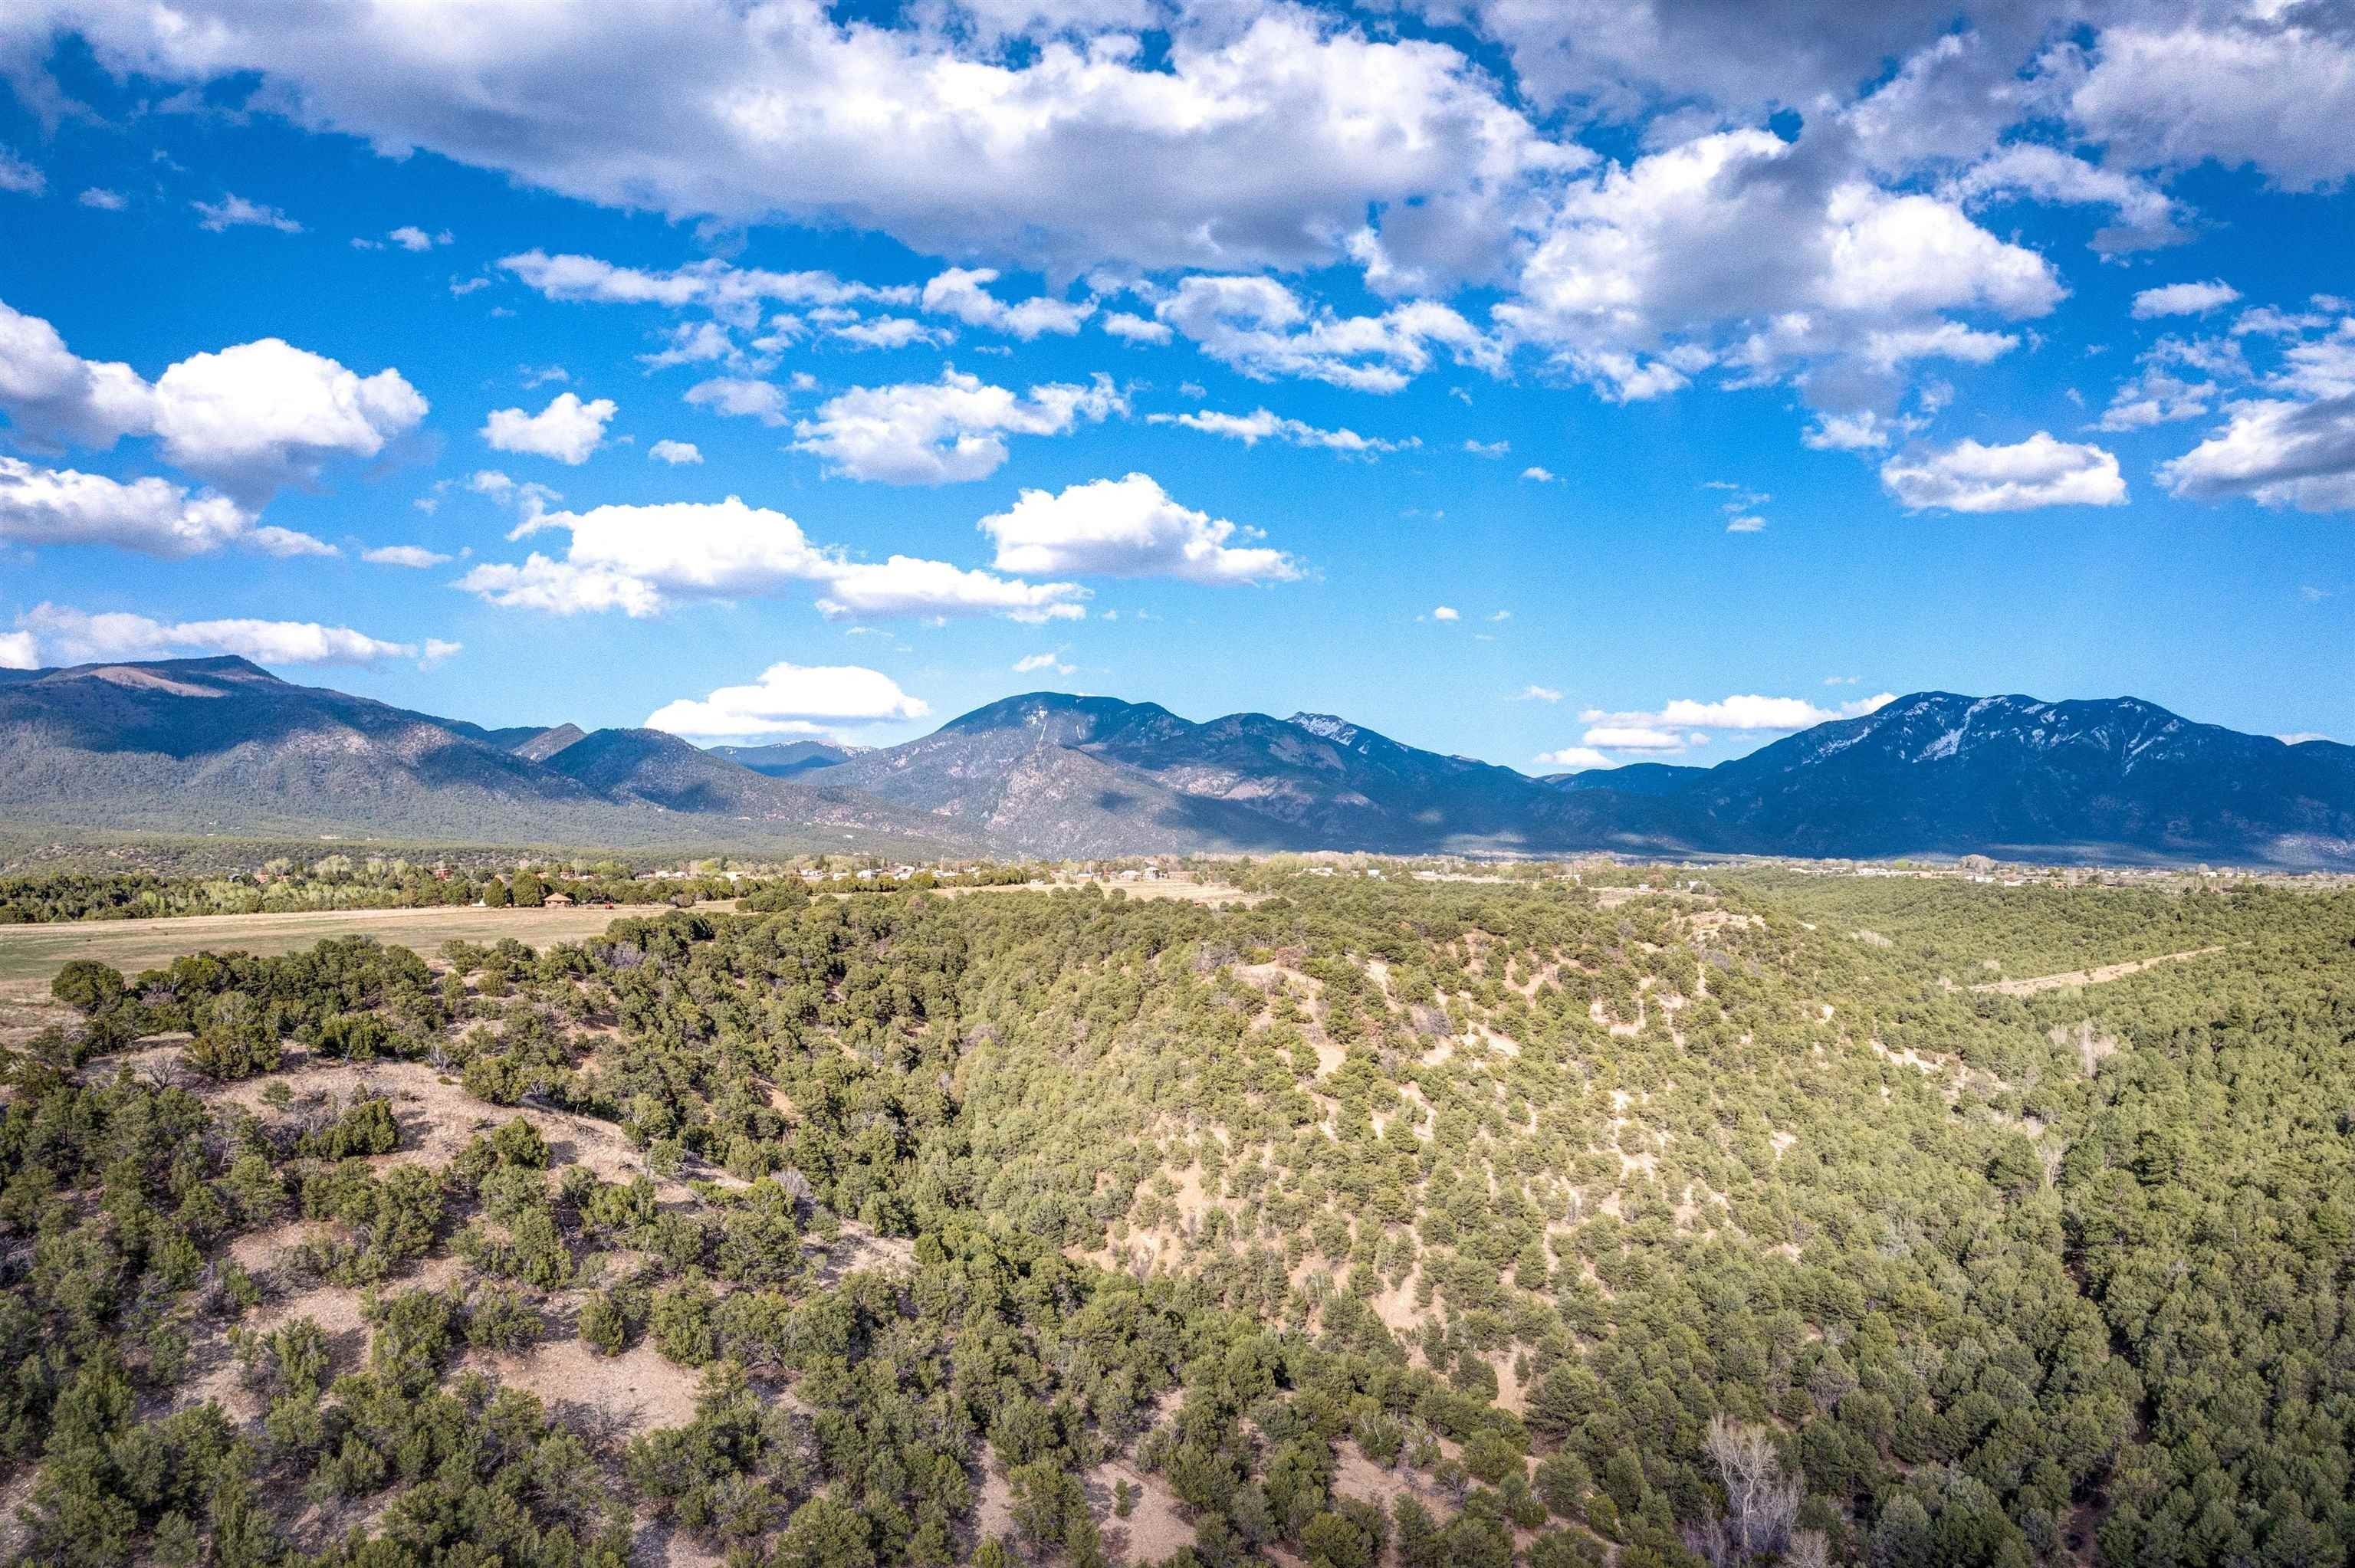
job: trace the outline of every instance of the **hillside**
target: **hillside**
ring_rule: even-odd
[[[681,822],[684,786],[655,780],[645,762],[601,775],[583,758],[567,763],[591,782],[555,766],[594,737],[557,746],[570,727],[494,732],[322,688],[295,685],[235,657],[96,665],[25,673],[0,686],[0,804],[18,824],[39,821],[112,831],[357,836],[464,842],[628,846],[707,839],[787,847],[840,846],[842,831],[914,846],[943,838],[943,830],[881,803],[799,792],[663,736],[673,764],[701,770],[699,821]],[[632,744],[609,742],[599,757]]]
[[[2350,895],[2003,888],[1732,875],[1712,885],[1584,867],[1495,884],[1419,885],[1249,872],[1264,902],[1217,907],[1071,892],[815,898],[771,915],[637,917],[536,957],[517,943],[453,945],[432,959],[350,938],[287,957],[195,959],[136,977],[83,966],[31,1022],[0,1022],[11,1086],[0,1119],[0,1241],[28,1262],[0,1276],[0,1480],[24,1506],[0,1520],[0,1558],[35,1562],[400,1563],[901,1564],[1725,1565],[2337,1563],[2355,1390],[2343,1292],[2355,1212],[2345,1107],[2355,1088],[2355,902]],[[1988,963],[2017,973],[2118,965],[2111,982],[2018,997],[1969,989]],[[1868,915],[1899,934],[1868,942],[1843,927]]]

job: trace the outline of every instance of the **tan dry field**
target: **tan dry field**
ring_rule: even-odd
[[[0,926],[0,996],[25,996],[28,988],[45,995],[48,982],[68,960],[93,958],[130,975],[193,952],[236,950],[266,957],[291,952],[335,937],[366,935],[389,945],[406,946],[429,958],[445,941],[487,943],[507,936],[531,946],[597,936],[615,918],[667,912],[662,905],[606,907],[600,905],[575,908],[502,909],[452,907],[329,911]],[[702,905],[706,909],[731,910],[732,901]]]

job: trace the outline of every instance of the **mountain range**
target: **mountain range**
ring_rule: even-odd
[[[2355,869],[2355,748],[2323,740],[2293,744],[2190,721],[2137,698],[2059,703],[1926,692],[1798,733],[1712,768],[1646,764],[1540,779],[1477,760],[1417,749],[1333,715],[1238,714],[1195,724],[1156,705],[1039,692],[990,704],[902,746],[868,749],[813,741],[703,749],[661,731],[527,726],[495,730],[284,681],[234,657],[0,673],[0,810],[15,824],[166,833],[292,834],[449,842],[1101,855],[1163,852],[1351,849],[1397,853],[1772,853],[1864,858],[1977,852],[2020,859],[2221,863]]]

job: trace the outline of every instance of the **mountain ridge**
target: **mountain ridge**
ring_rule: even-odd
[[[1984,852],[2020,858],[2242,862],[2287,867],[2355,868],[2355,747],[2244,734],[2188,719],[2138,697],[2067,700],[1926,691],[1787,736],[1710,768],[1657,763],[1548,778],[1415,747],[1334,714],[1235,712],[1197,723],[1153,703],[1036,691],[982,705],[914,740],[870,750],[815,740],[704,749],[660,730],[553,726],[493,729],[282,680],[246,660],[229,656],[8,672],[0,683],[0,807],[11,819],[136,832],[300,832],[609,845],[687,841],[807,850],[887,846],[1056,856],[1329,849],[1488,854],[1785,854],[1847,859]]]

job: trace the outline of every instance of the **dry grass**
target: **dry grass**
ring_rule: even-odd
[[[446,941],[487,943],[507,936],[532,946],[597,936],[617,918],[666,913],[666,905],[635,906],[514,909],[449,907],[214,916],[116,921],[89,921],[0,927],[0,996],[31,998],[45,994],[48,982],[69,960],[91,958],[128,973],[166,965],[178,957],[200,951],[238,950],[267,957],[299,950],[329,938],[364,935],[430,955]],[[705,909],[731,910],[732,901],[702,905]]]

